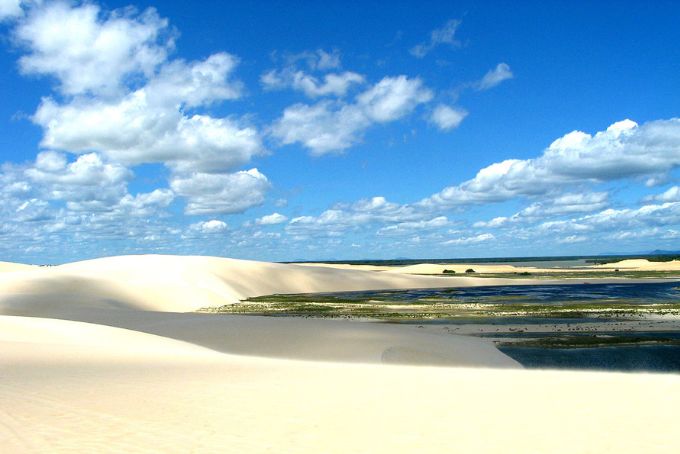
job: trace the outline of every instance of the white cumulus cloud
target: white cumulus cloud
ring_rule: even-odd
[[[289,219],[286,216],[276,212],[271,214],[263,216],[255,221],[257,225],[271,225],[280,224],[285,222]]]
[[[440,103],[433,111],[430,117],[430,122],[437,126],[440,130],[447,131],[457,128],[468,114],[468,112],[462,109],[454,108],[441,104]]]
[[[648,201],[673,202],[680,201],[680,186],[674,186],[660,194],[651,196],[644,199]]]
[[[127,193],[127,182],[131,179],[132,175],[128,169],[120,165],[103,162],[96,153],[92,153],[81,155],[74,161],[69,163],[64,155],[48,151],[39,154],[33,167],[26,169],[25,174],[35,185],[41,188],[46,198],[66,201],[70,209],[80,211],[106,210],[117,204]]]
[[[175,193],[188,199],[185,211],[189,215],[242,213],[249,208],[263,203],[266,192],[270,186],[268,179],[256,169],[228,174],[213,174],[196,172],[191,174],[171,179],[170,186]]]
[[[358,73],[347,71],[340,73],[332,73],[326,74],[319,78],[300,70],[294,70],[290,68],[279,71],[273,70],[269,71],[262,75],[261,82],[266,89],[273,90],[288,88],[303,92],[307,96],[313,98],[324,96],[332,95],[340,97],[344,96],[352,86],[363,84],[366,79]]]
[[[323,101],[313,105],[296,104],[285,109],[282,117],[273,124],[272,134],[284,144],[300,143],[311,150],[315,156],[344,150],[361,140],[362,133],[374,124],[394,121],[408,114],[420,104],[430,101],[433,95],[431,91],[425,87],[420,79],[411,79],[404,76],[384,78],[379,82],[358,95],[353,103]]]
[[[21,0],[0,0],[0,22],[6,20],[19,17],[23,15],[23,10],[21,6],[22,2]]]
[[[483,233],[474,236],[464,237],[457,238],[448,240],[442,243],[445,245],[467,245],[481,243],[496,239],[494,235],[490,233]]]
[[[228,225],[224,222],[220,220],[208,220],[210,221],[199,222],[191,225],[189,229],[209,234],[224,232],[228,229]]]
[[[32,119],[44,129],[43,147],[79,153],[98,151],[114,161],[129,165],[148,163],[164,163],[174,168],[190,170],[227,170],[247,162],[254,156],[265,152],[257,129],[240,125],[238,121],[228,118],[216,118],[206,115],[185,115],[180,108],[179,102],[203,103],[210,99],[214,101],[233,92],[219,81],[214,85],[194,74],[195,85],[188,84],[177,90],[171,89],[170,83],[164,78],[152,80],[148,86],[135,91],[116,101],[93,99],[78,99],[62,106],[50,98],[45,98]],[[207,94],[216,94],[217,98],[212,98]]]
[[[419,203],[424,206],[452,207],[472,203],[499,202],[522,196],[538,196],[560,191],[569,185],[594,183],[639,177],[666,172],[680,166],[680,119],[652,121],[641,125],[629,120],[614,123],[606,130],[592,135],[579,131],[572,132],[554,141],[538,158],[522,160],[510,159],[493,164],[480,170],[474,178],[456,186],[450,186]]]
[[[380,229],[376,232],[379,235],[395,235],[413,232],[414,231],[422,231],[432,229],[436,229],[444,227],[451,224],[446,216],[439,216],[428,220],[414,221],[403,222],[387,226]]]
[[[32,10],[16,30],[17,41],[30,50],[28,54],[21,57],[19,62],[22,73],[51,75],[59,79],[59,88],[63,93],[71,95],[90,93],[111,95],[120,92],[125,78],[138,74],[151,76],[158,66],[166,60],[168,52],[173,46],[173,40],[166,35],[168,23],[151,8],[141,13],[128,9],[105,13],[97,5],[88,3],[74,7],[65,2],[54,2]]]

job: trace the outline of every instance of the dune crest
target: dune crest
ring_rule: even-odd
[[[0,261],[0,273],[11,272],[22,271],[26,271],[31,270],[39,268],[37,266],[31,265]]]
[[[372,271],[293,265],[212,257],[192,256],[141,255],[110,257],[0,275],[0,307],[11,305],[15,308],[44,307],[51,304],[108,308],[138,309],[156,311],[183,312],[235,303],[247,297],[278,293],[298,293],[385,289],[441,287],[451,286],[451,282],[433,277],[378,273]],[[456,281],[456,285],[474,285],[477,281]],[[494,283],[485,280],[486,286]]]

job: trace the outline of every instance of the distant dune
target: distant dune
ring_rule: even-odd
[[[390,275],[363,270],[337,269],[198,256],[185,257],[154,255],[111,257],[43,268],[29,267],[30,272],[0,275],[0,306],[13,305],[20,307],[54,305],[83,305],[87,307],[120,308],[182,312],[233,303],[251,296],[279,293],[297,293],[384,289],[442,287],[451,286],[451,282],[437,278],[403,275]],[[481,281],[470,279],[455,282],[458,286],[480,285]],[[17,265],[17,271],[23,271],[22,265]],[[488,286],[492,281],[483,281]]]
[[[648,271],[673,271],[680,270],[680,260],[676,260],[664,262],[653,262],[646,259],[627,259],[616,262],[598,265],[594,265],[593,268],[600,269],[617,269]]]
[[[0,261],[0,273],[7,272],[21,271],[25,271],[38,268],[32,265],[27,265],[8,262],[4,262]]]
[[[246,297],[260,294],[486,284],[508,282],[492,279],[427,277],[388,272],[267,263],[206,257],[129,256],[107,258],[51,267],[4,266],[0,278],[0,441],[1,452],[428,452],[678,452],[680,440],[675,433],[675,413],[680,403],[680,375],[665,375],[526,371],[483,339],[424,332],[416,327],[347,321],[231,316],[192,312],[199,308],[233,303]]]
[[[561,273],[586,270],[599,271],[610,271],[617,268],[629,271],[675,271],[680,270],[680,260],[664,262],[652,262],[646,259],[627,259],[622,261],[603,264],[582,266],[576,269],[572,268],[544,268],[498,264],[462,263],[439,264],[433,263],[420,263],[412,265],[399,266],[353,265],[337,263],[302,263],[298,265],[306,266],[325,267],[339,269],[358,269],[403,274],[426,275],[430,274],[435,275],[441,274],[446,270],[454,271],[459,274],[463,274],[469,269],[473,269],[476,273],[509,274],[526,272],[535,273]]]

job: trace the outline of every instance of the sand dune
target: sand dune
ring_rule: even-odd
[[[412,265],[396,266],[368,265],[355,265],[336,263],[301,263],[300,266],[306,266],[323,267],[337,269],[354,270],[377,271],[401,274],[422,274],[426,275],[431,274],[442,274],[444,270],[452,270],[459,274],[465,274],[466,270],[471,268],[480,273],[514,273],[526,271],[554,271],[554,269],[542,269],[530,267],[518,267],[511,265],[485,264],[464,264],[459,263],[451,264],[420,263]]]
[[[680,270],[680,260],[676,260],[665,262],[652,262],[646,259],[627,259],[620,261],[606,264],[594,265],[593,268],[606,269],[620,269],[633,270],[656,271],[673,271]]]
[[[680,381],[676,375],[610,374],[366,365],[276,360],[222,354],[186,344],[124,330],[74,322],[0,316],[1,347],[0,414],[0,444],[3,452],[367,452],[484,452],[523,453],[624,452],[673,453],[680,445],[675,429],[675,413],[680,401]]]
[[[448,284],[440,279],[411,276],[385,275],[369,271],[341,270],[205,257],[147,256],[113,257],[0,275],[0,314],[50,318],[88,322],[135,330],[190,342],[224,352],[289,358],[338,360],[360,362],[402,362],[434,364],[517,366],[516,362],[501,354],[488,342],[464,338],[457,339],[418,332],[417,327],[403,328],[362,323],[315,320],[282,320],[185,313],[200,308],[233,303],[248,296],[279,293],[442,286]],[[477,280],[471,279],[464,282],[472,286]]]
[[[0,451],[5,452],[467,452],[619,452],[674,453],[680,449],[680,438],[675,433],[675,412],[680,402],[680,375],[664,375],[524,371],[484,340],[428,332],[412,327],[341,321],[242,317],[190,312],[201,307],[232,303],[244,297],[263,294],[391,288],[451,286],[450,279],[361,270],[265,263],[202,257],[132,256],[101,259],[47,268],[18,267],[0,276]],[[507,281],[456,277],[456,285],[488,285]]]
[[[451,270],[458,274],[465,274],[466,270],[473,269],[476,273],[487,274],[520,273],[524,272],[535,273],[563,273],[573,271],[582,271],[586,269],[594,271],[610,271],[617,268],[626,270],[653,271],[680,271],[680,260],[665,262],[651,262],[646,259],[627,259],[620,261],[606,264],[588,265],[577,268],[544,268],[497,264],[461,263],[442,264],[430,263],[420,263],[412,265],[395,266],[354,265],[330,263],[306,263],[298,265],[350,270],[355,269],[402,274],[425,275],[440,275],[445,270]]]
[[[443,286],[443,279],[386,275],[368,271],[338,270],[207,257],[127,256],[94,260],[0,276],[0,314],[61,319],[93,323],[129,329],[194,343],[223,352],[275,357],[362,362],[379,362],[519,367],[517,363],[496,350],[491,343],[475,339],[433,335],[421,332],[417,328],[325,320],[279,319],[184,313],[200,308],[233,303],[247,296],[278,293]],[[466,284],[471,285],[477,281],[470,279]]]
[[[21,271],[25,271],[38,268],[36,266],[30,265],[20,264],[8,262],[4,262],[0,261],[0,273],[7,272]]]
[[[211,257],[147,255],[103,258],[51,267],[30,267],[0,274],[0,314],[58,317],[60,313],[100,310],[140,310],[156,312],[190,312],[198,309],[236,303],[247,297],[279,293],[331,292],[338,291],[503,285],[520,285],[561,283],[566,281],[515,280],[494,278],[458,277],[454,278],[411,275],[408,271],[425,271],[436,265],[410,266],[406,271],[388,272],[271,263]],[[582,279],[571,283],[578,283],[588,281]]]
[[[522,272],[528,270],[535,271],[535,268],[529,268],[517,267],[510,265],[493,265],[471,264],[446,264],[442,265],[438,264],[423,263],[421,264],[410,265],[396,268],[388,271],[394,273],[417,274],[441,274],[446,270],[454,271],[459,274],[464,274],[468,269],[472,269],[478,273],[509,273]]]
[[[42,306],[55,304],[75,306],[136,309],[183,312],[237,302],[246,297],[277,293],[294,293],[451,286],[451,282],[436,278],[402,275],[389,275],[361,270],[345,270],[208,257],[188,257],[145,255],[137,256],[112,257],[26,271],[0,274],[0,308],[9,305],[25,308],[33,305]],[[476,280],[463,280],[456,285],[480,285]],[[493,285],[489,280],[485,285]]]

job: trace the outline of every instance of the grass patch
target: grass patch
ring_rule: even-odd
[[[517,341],[513,342],[498,342],[497,345],[501,347],[538,348],[592,348],[614,346],[643,345],[680,345],[680,340],[672,338],[654,337],[654,338],[639,336],[614,336],[591,335],[585,336],[550,337]]]
[[[544,280],[555,279],[587,279],[610,278],[647,279],[680,278],[680,271],[630,271],[622,270],[616,271],[612,270],[594,271],[577,271],[540,272],[490,273],[475,273],[475,277],[484,278],[526,279],[526,278]],[[450,274],[437,274],[434,276],[450,277],[454,278],[466,276],[462,274]]]
[[[644,300],[628,299],[608,299],[569,301],[542,303],[522,295],[485,296],[472,298],[431,297],[407,300],[397,300],[387,292],[380,295],[372,295],[369,299],[358,294],[356,299],[326,294],[272,295],[250,298],[239,303],[213,308],[202,309],[203,312],[273,316],[307,316],[325,318],[368,318],[386,321],[408,319],[455,319],[468,318],[473,319],[517,317],[519,323],[523,317],[542,318],[584,318],[629,319],[633,317],[644,317],[649,315],[680,316],[680,302],[650,303]]]

